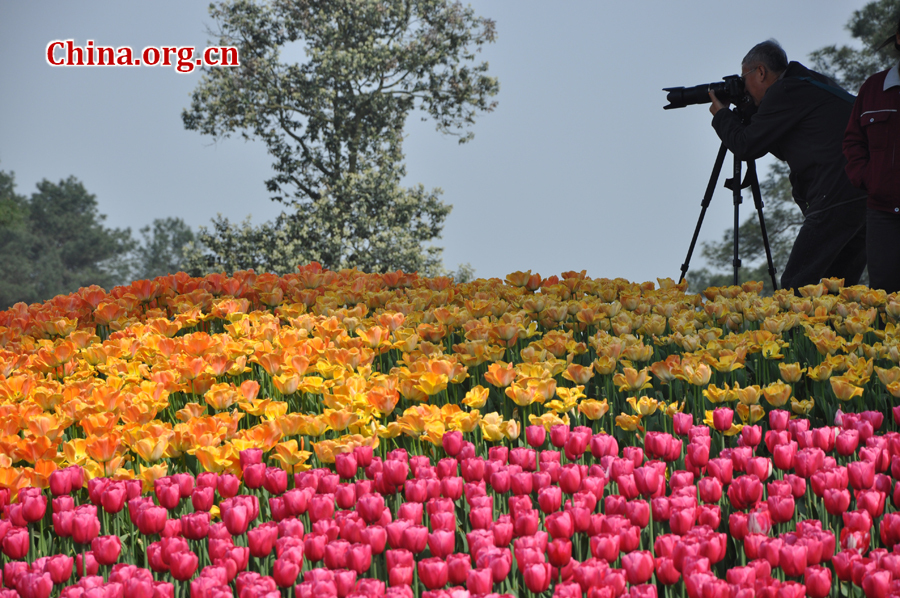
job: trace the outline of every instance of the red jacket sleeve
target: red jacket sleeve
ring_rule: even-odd
[[[847,161],[845,169],[851,184],[855,187],[866,190],[865,174],[869,158],[868,140],[865,132],[860,124],[860,116],[864,106],[867,89],[870,85],[864,84],[861,89],[852,109],[850,118],[846,129],[842,148]]]

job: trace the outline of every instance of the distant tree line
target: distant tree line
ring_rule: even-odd
[[[99,213],[96,197],[88,192],[82,183],[73,177],[54,183],[44,180],[37,184],[37,189],[28,197],[19,194],[16,189],[13,173],[0,170],[0,309],[5,309],[18,302],[35,303],[94,284],[107,288],[135,280],[152,278],[183,270],[185,265],[185,249],[195,242],[195,235],[181,218],[160,218],[139,230],[140,238],[136,239],[129,228],[121,229],[104,226],[106,216]]]

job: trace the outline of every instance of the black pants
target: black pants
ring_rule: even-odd
[[[868,269],[870,281],[870,287],[874,289],[882,289],[889,293],[900,292],[900,214],[881,210],[867,209],[867,243]]]
[[[866,213],[865,201],[857,201],[810,213],[806,217],[793,247],[781,279],[781,288],[796,288],[819,283],[821,278],[845,278],[845,285],[849,286],[857,284],[866,266]]]

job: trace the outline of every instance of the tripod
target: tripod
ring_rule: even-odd
[[[762,237],[766,254],[769,272],[774,290],[778,288],[775,269],[769,244],[763,211],[763,205],[756,168],[755,160],[748,160],[746,177],[741,183],[741,161],[734,155],[733,168],[733,177],[726,180],[724,186],[732,191],[734,210],[733,243],[733,284],[738,286],[738,274],[741,263],[739,255],[739,207],[742,202],[741,189],[750,186],[760,224]],[[720,146],[709,182],[701,204],[701,210],[685,261],[682,265],[679,283],[683,281],[688,270],[690,262],[701,228],[705,214],[710,203],[722,168],[727,150],[723,141]]]

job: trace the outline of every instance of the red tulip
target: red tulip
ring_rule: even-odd
[[[590,538],[590,545],[591,553],[595,558],[604,560],[611,564],[618,558],[620,550],[620,539],[618,534],[602,533]]]
[[[390,587],[405,586],[410,586],[413,580],[414,569],[412,565],[408,566],[400,566],[388,569],[388,577]]]
[[[306,557],[310,562],[315,563],[323,560],[327,541],[327,537],[322,534],[311,533],[306,535],[304,542],[304,550]]]
[[[884,570],[875,570],[865,575],[862,579],[862,587],[865,594],[866,598],[885,598],[889,591],[891,585],[892,575],[890,571]]]
[[[455,551],[455,532],[442,530],[438,530],[427,535],[427,544],[433,556],[440,558],[445,558]]]
[[[651,551],[635,551],[630,553],[622,555],[622,563],[628,583],[632,585],[646,583],[650,578],[654,571],[654,560]]]
[[[343,479],[352,479],[356,476],[358,468],[356,457],[352,452],[335,454],[335,468],[338,475]]]
[[[561,568],[569,564],[572,558],[572,544],[571,540],[564,538],[557,538],[547,544],[547,554],[549,563],[554,567]]]
[[[94,557],[93,552],[87,551],[89,552],[77,554],[75,558],[76,566],[76,574],[81,578],[92,576],[96,576],[99,571],[99,564]]]
[[[449,432],[445,432],[442,438],[442,446],[447,454],[452,457],[456,457],[462,450],[464,442],[462,432],[458,431],[451,431]]]
[[[650,515],[650,509],[649,504],[645,501],[636,499],[628,502],[626,505],[625,515],[632,524],[642,529],[646,527],[649,523]]]
[[[491,593],[493,586],[492,572],[490,568],[482,568],[480,569],[470,569],[467,574],[466,583],[466,589],[472,594],[487,594]]]
[[[275,543],[278,538],[278,526],[272,522],[268,522],[253,529],[247,532],[248,545],[251,555],[257,558],[263,558],[269,555],[275,547]]]
[[[574,522],[571,516],[568,512],[555,512],[546,517],[544,523],[545,527],[551,538],[571,538],[575,532],[574,527]]]
[[[262,487],[265,481],[267,466],[262,463],[253,463],[244,467],[242,471],[243,482],[246,487],[252,489],[257,489]]]
[[[186,581],[192,577],[198,566],[198,556],[190,550],[185,550],[172,554],[169,558],[169,566],[172,577],[180,581]]]
[[[719,458],[711,459],[707,465],[709,473],[717,479],[724,485],[731,484],[733,477],[733,463],[731,459]]]
[[[738,477],[734,480],[729,487],[727,493],[729,499],[733,507],[739,510],[743,510],[754,505],[760,500],[762,493],[762,485],[759,479],[755,475],[749,474]]]
[[[239,451],[239,460],[242,471],[246,470],[248,466],[262,463],[263,452],[262,449],[256,448],[250,448]]]
[[[370,545],[366,544],[357,543],[351,545],[347,553],[347,567],[352,570],[357,574],[361,574],[370,568],[372,560],[372,549]]]
[[[229,533],[233,536],[239,536],[244,534],[248,529],[251,517],[248,507],[243,504],[238,504],[222,511],[222,520]]]
[[[116,562],[121,552],[121,542],[118,536],[108,535],[94,538],[91,543],[91,549],[95,557],[99,564],[109,566]]]
[[[137,525],[141,534],[146,535],[159,534],[164,530],[167,517],[167,513],[166,509],[162,507],[148,506],[140,511],[137,520]],[[75,530],[73,526],[73,536]],[[77,527],[77,520],[75,524]]]
[[[681,576],[680,572],[675,568],[673,560],[668,557],[657,557],[655,560],[655,571],[658,582],[664,585],[673,585],[678,582]]]
[[[656,468],[649,466],[646,466],[635,469],[634,476],[636,486],[640,495],[646,498],[656,494],[664,480]]]
[[[718,503],[722,496],[723,488],[723,483],[716,478],[709,476],[710,477],[701,478],[697,485],[699,496],[701,501],[708,504]]]
[[[53,583],[48,573],[32,572],[34,573],[26,573],[19,577],[16,583],[17,591],[25,598],[49,598],[51,592],[53,588]]]
[[[361,467],[368,467],[373,461],[373,446],[356,446],[353,451],[356,457],[358,465]]]
[[[448,567],[448,583],[452,586],[459,586],[465,584],[471,567],[471,557],[467,554],[456,553],[449,555],[446,560]]]
[[[232,498],[237,495],[240,487],[240,480],[232,474],[220,474],[217,479],[216,488],[220,496],[225,499]]]
[[[856,490],[865,490],[870,488],[874,485],[875,473],[875,463],[866,461],[855,461],[848,464],[847,469],[850,485]]]
[[[397,460],[387,460],[383,462],[383,469],[386,480],[391,484],[395,486],[400,486],[406,479],[408,475],[408,465],[406,462]]]
[[[286,588],[290,587],[295,583],[300,571],[300,565],[292,561],[283,559],[276,559],[272,569],[272,576],[277,586],[281,588]]]
[[[199,486],[193,489],[191,496],[192,505],[195,511],[210,511],[214,503],[215,493],[214,488]]]
[[[538,491],[538,504],[542,512],[546,514],[553,513],[560,510],[562,503],[562,490],[556,486],[551,486]]]
[[[523,572],[524,582],[526,586],[531,592],[538,593],[543,593],[548,589],[551,581],[551,565],[548,563],[533,563],[525,566]]]
[[[539,425],[530,425],[525,428],[526,440],[529,446],[536,448],[540,448],[544,444],[546,437],[546,431],[544,427]]]
[[[690,531],[694,524],[696,519],[696,511],[694,507],[672,509],[669,521],[670,527],[673,533],[680,535],[684,535]]]
[[[689,413],[675,413],[673,417],[673,429],[674,433],[680,436],[686,436],[693,425],[693,415]]]
[[[692,442],[687,445],[686,450],[687,457],[694,466],[704,468],[708,463],[710,455],[710,444],[707,442]],[[704,437],[707,441],[710,437]]]
[[[421,553],[425,548],[427,543],[428,531],[426,527],[419,525],[411,525],[403,530],[401,538],[401,546],[405,549],[415,554]]]
[[[50,473],[49,480],[49,484],[50,490],[53,496],[60,496],[70,494],[72,490],[72,483],[70,473],[65,469],[58,469]]]
[[[333,570],[347,568],[347,556],[350,546],[349,542],[342,540],[337,540],[326,544],[324,554],[324,561],[327,568]]]
[[[797,544],[792,545],[784,544],[779,548],[779,564],[786,576],[795,577],[800,576],[805,570],[807,566],[808,546]]]
[[[447,584],[449,573],[447,563],[439,557],[432,557],[418,562],[417,565],[419,579],[424,584],[427,589],[432,590],[438,589],[443,587]]]
[[[54,584],[60,584],[69,580],[72,574],[74,562],[74,558],[66,555],[58,554],[49,558],[45,566],[44,571],[50,574],[51,579]]]
[[[734,412],[732,409],[725,407],[718,407],[713,412],[713,423],[716,430],[722,432],[729,430],[732,425]]]
[[[767,498],[768,511],[774,523],[785,523],[789,521],[793,518],[795,509],[795,502],[792,495],[783,496],[775,495]]]

